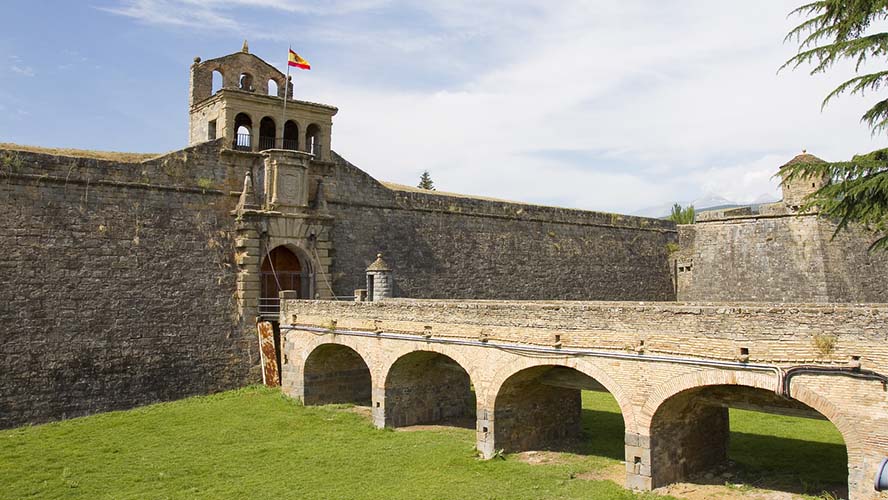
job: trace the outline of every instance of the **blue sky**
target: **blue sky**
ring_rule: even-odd
[[[341,0],[108,0],[62,1],[6,0],[0,50],[0,140],[37,145],[156,153],[183,147],[187,140],[187,70],[194,56],[212,58],[238,50],[246,37],[252,52],[281,68],[288,44],[312,63],[312,70],[294,75],[296,97],[339,106],[334,122],[333,149],[379,179],[415,185],[422,170],[429,169],[439,189],[572,207],[633,213],[666,203],[718,196],[741,202],[777,195],[775,169],[804,148],[826,159],[844,159],[855,153],[885,146],[883,137],[872,138],[859,118],[870,99],[844,97],[820,112],[820,99],[853,70],[844,64],[825,76],[810,77],[804,70],[776,73],[778,66],[796,50],[782,38],[796,20],[785,16],[799,1],[774,0],[657,2],[652,0],[601,1]]]

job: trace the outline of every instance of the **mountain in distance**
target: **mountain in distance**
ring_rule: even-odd
[[[768,194],[763,194],[748,202],[739,202],[730,200],[722,196],[710,194],[692,201],[677,201],[683,208],[693,204],[697,212],[709,210],[732,208],[746,206],[754,206],[779,201],[779,198]],[[632,213],[632,215],[647,217],[662,218],[669,217],[674,203],[665,204],[649,207],[638,210]]]

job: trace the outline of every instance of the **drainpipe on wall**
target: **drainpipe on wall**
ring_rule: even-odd
[[[876,474],[874,487],[876,491],[882,492],[883,491],[888,491],[888,458],[884,458],[880,464]]]

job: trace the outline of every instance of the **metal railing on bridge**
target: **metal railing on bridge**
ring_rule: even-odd
[[[263,321],[271,321],[275,322],[279,321],[280,307],[280,298],[260,298],[258,304],[258,316]]]

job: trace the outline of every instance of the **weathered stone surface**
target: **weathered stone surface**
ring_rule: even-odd
[[[702,222],[680,228],[681,251],[674,257],[679,300],[782,302],[888,302],[888,253],[866,251],[876,236],[861,229],[853,227],[833,237],[836,226],[832,221],[812,215],[788,214],[784,215],[732,218]]]
[[[446,356],[465,370],[476,395],[476,448],[488,458],[501,449],[562,447],[578,434],[579,387],[595,387],[611,392],[620,407],[625,424],[627,485],[645,489],[683,479],[723,460],[727,444],[726,406],[829,419],[843,436],[849,457],[849,486],[852,500],[876,498],[871,479],[882,457],[888,452],[888,394],[882,381],[870,377],[801,372],[792,377],[786,394],[783,374],[794,366],[850,367],[854,356],[862,356],[862,369],[888,374],[887,306],[792,304],[677,304],[625,302],[531,302],[418,300],[394,299],[381,302],[284,301],[282,315],[286,360],[283,370],[283,391],[300,399],[312,383],[303,373],[304,359],[328,345],[344,345],[358,353],[370,370],[374,423],[385,427],[404,406],[395,401],[415,387],[422,396],[420,409],[445,407],[458,390],[429,391],[422,370],[415,370],[397,395],[389,392],[386,384],[401,361],[414,356]],[[835,335],[833,350],[823,350],[814,335],[825,332]],[[557,337],[562,351],[528,353],[514,346],[550,348]],[[322,331],[306,332],[301,327],[320,327]],[[639,340],[645,340],[643,352],[638,351]],[[570,351],[579,349],[594,352],[582,354]],[[746,351],[750,361],[739,362]],[[287,323],[298,325],[289,331]]]
[[[8,156],[0,182],[0,239],[6,252],[0,264],[0,325],[0,372],[0,427],[42,422],[234,388],[256,380],[256,337],[244,330],[237,319],[234,294],[233,245],[230,211],[237,200],[227,194],[228,181],[244,175],[219,162],[218,150],[211,144],[174,153],[145,163],[127,164],[19,152]]]
[[[338,296],[352,295],[355,289],[365,288],[364,272],[377,253],[382,252],[393,268],[395,279],[395,296],[424,298],[673,300],[674,291],[667,261],[667,243],[675,241],[676,235],[672,222],[627,216],[446,195],[441,193],[391,190],[339,157],[334,157],[336,167],[326,184],[330,211],[336,218],[333,234],[333,286]]]

